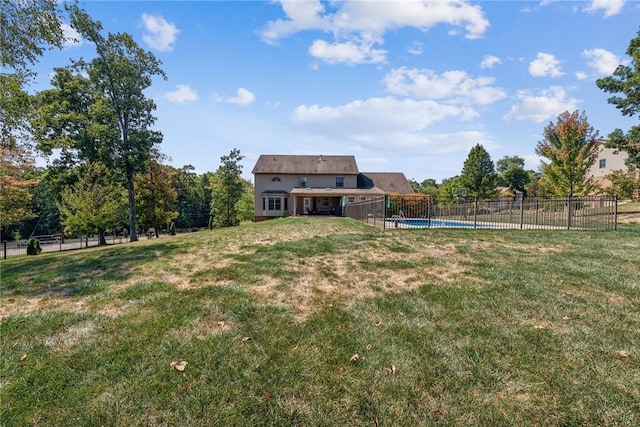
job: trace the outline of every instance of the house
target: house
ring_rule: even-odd
[[[342,209],[345,203],[359,201],[392,193],[408,194],[414,192],[403,173],[360,173],[354,156],[298,155],[261,155],[252,171],[255,185],[254,202],[255,221],[285,216],[314,215],[341,215]]]
[[[605,141],[602,141],[599,147],[598,156],[593,164],[587,174],[588,177],[592,178],[596,185],[602,188],[608,188],[612,186],[612,182],[605,177],[618,169],[627,173],[628,168],[625,162],[629,155],[624,151],[620,151],[614,148],[605,148]],[[640,179],[640,170],[636,170],[635,172],[630,172],[636,179]]]

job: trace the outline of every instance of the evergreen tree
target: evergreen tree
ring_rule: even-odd
[[[478,144],[471,149],[467,158],[464,163],[463,169],[460,178],[460,182],[467,190],[469,195],[484,198],[491,196],[495,192],[496,182],[496,173],[494,165],[489,154],[482,145]]]

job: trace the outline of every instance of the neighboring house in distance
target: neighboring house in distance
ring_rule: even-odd
[[[603,141],[600,145],[597,159],[591,167],[587,175],[592,178],[599,187],[604,188],[608,188],[612,186],[612,182],[605,177],[618,169],[627,172],[628,168],[625,162],[629,155],[624,151],[620,151],[613,148],[606,148],[603,144],[607,141]],[[640,179],[640,170],[635,170],[637,171],[629,173],[634,175],[635,179]]]
[[[256,221],[285,216],[314,215],[341,215],[343,198],[348,202],[361,201],[391,193],[408,194],[414,192],[403,173],[360,173],[354,156],[296,155],[261,155],[253,169],[255,187],[254,200],[254,217]]]

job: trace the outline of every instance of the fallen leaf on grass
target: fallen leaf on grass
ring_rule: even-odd
[[[382,322],[378,320],[378,321],[375,322],[375,326],[379,326],[383,323]]]
[[[443,412],[439,409],[434,409],[432,412],[433,414],[438,415],[443,415]]]
[[[372,349],[372,345],[368,344],[366,347],[366,350],[369,351]]]
[[[25,353],[21,356],[20,360],[22,361],[26,359],[27,358],[27,354]]]
[[[263,391],[262,394],[264,398],[268,398],[267,399],[272,397],[272,394],[271,393],[267,391]]]
[[[402,311],[398,311],[398,315],[401,317],[405,316],[404,315],[404,313]]]
[[[183,393],[189,390],[191,386],[191,383],[187,383],[178,390],[178,393]]]
[[[290,354],[294,354],[297,351],[299,347],[299,345],[294,346],[290,351]]]
[[[358,354],[357,353],[352,356],[351,355],[350,362],[354,363],[358,361],[360,358]]]
[[[615,353],[622,358],[626,358],[628,357],[628,353],[624,350],[620,350]]]
[[[246,336],[242,338],[241,342],[244,343],[250,340],[251,338],[248,336]]]
[[[394,365],[390,365],[389,370],[392,375],[395,375],[396,371],[396,367]]]
[[[572,319],[568,316],[563,316],[562,319],[566,321],[570,320]]]
[[[536,325],[535,324],[534,329],[542,330],[540,329],[545,329],[545,327],[540,325]]]
[[[182,359],[180,358],[171,362],[170,366],[174,369],[180,372],[184,372],[188,363]]]

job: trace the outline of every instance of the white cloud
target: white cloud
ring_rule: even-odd
[[[536,59],[530,63],[529,67],[529,71],[532,76],[537,77],[559,77],[565,74],[561,71],[560,62],[554,55],[546,53],[542,53],[538,53]]]
[[[250,91],[244,88],[239,88],[236,92],[236,96],[226,98],[216,94],[214,98],[216,102],[221,102],[233,104],[240,106],[246,106],[254,102],[256,98],[254,94]]]
[[[410,54],[418,56],[422,54],[424,50],[423,44],[420,42],[413,42],[407,49],[407,50]]]
[[[614,54],[604,49],[596,48],[595,49],[585,50],[583,52],[583,57],[587,58],[589,67],[593,69],[599,76],[609,75],[613,73],[617,67],[621,64],[621,60]]]
[[[464,0],[454,0],[430,2],[412,0],[402,1],[374,2],[354,0],[326,3],[335,10],[327,12],[324,4],[317,0],[303,1],[279,0],[287,18],[270,21],[260,33],[262,40],[267,43],[274,44],[280,40],[301,31],[322,31],[333,34],[333,41],[316,40],[309,52],[316,57],[330,63],[375,63],[384,62],[386,51],[373,47],[384,43],[383,37],[386,31],[404,27],[414,27],[424,31],[440,24],[444,24],[464,29],[466,39],[480,38],[490,25],[479,5],[470,5]]]
[[[199,98],[197,94],[190,86],[181,84],[176,86],[176,90],[171,92],[167,92],[165,95],[168,100],[175,103],[180,103],[197,101]]]
[[[496,79],[489,77],[472,77],[464,71],[448,71],[439,75],[431,70],[409,69],[402,67],[391,71],[385,76],[384,81],[389,92],[395,94],[426,99],[441,100],[450,103],[470,105],[488,105],[507,96],[503,89],[491,86]]]
[[[489,69],[498,64],[501,64],[501,60],[497,57],[492,55],[486,55],[483,59],[480,64],[481,69]]]
[[[369,63],[381,63],[385,61],[386,54],[385,50],[376,49],[370,44],[356,44],[352,42],[330,44],[322,40],[316,40],[309,49],[309,53],[315,58],[319,59],[331,64],[340,63],[351,65]]]
[[[604,10],[604,17],[610,17],[620,13],[624,6],[625,2],[624,0],[592,0],[588,6],[584,10],[590,13],[594,13],[600,10]]]
[[[143,13],[142,17],[143,25],[145,32],[143,35],[143,39],[150,47],[159,51],[171,51],[176,40],[180,30],[176,28],[174,24],[168,22],[161,16],[150,15]]]
[[[575,73],[576,78],[579,80],[585,80],[588,78],[588,74],[584,72],[580,71],[579,71]]]
[[[61,27],[63,32],[64,42],[64,48],[68,48],[73,47],[80,46],[83,44],[83,40],[81,36],[74,28],[67,24],[62,24]]]
[[[561,87],[550,87],[549,89],[541,91],[537,95],[527,91],[520,91],[517,96],[520,102],[512,106],[511,110],[503,118],[509,121],[532,121],[536,123],[540,123],[556,116],[565,111],[575,111],[579,102],[576,98],[568,98],[565,90]]]
[[[408,99],[400,100],[393,97],[385,97],[355,101],[335,107],[324,107],[317,105],[299,105],[290,115],[291,125],[297,130],[334,139],[355,142],[363,146],[385,150],[406,149],[424,149],[432,153],[456,152],[460,150],[466,150],[474,144],[478,142],[478,138],[458,138],[426,133],[427,128],[436,123],[450,118],[464,120],[470,115],[468,108],[444,105],[430,100],[417,101]],[[467,132],[458,132],[457,136],[470,134]],[[486,136],[481,140],[489,140]]]

